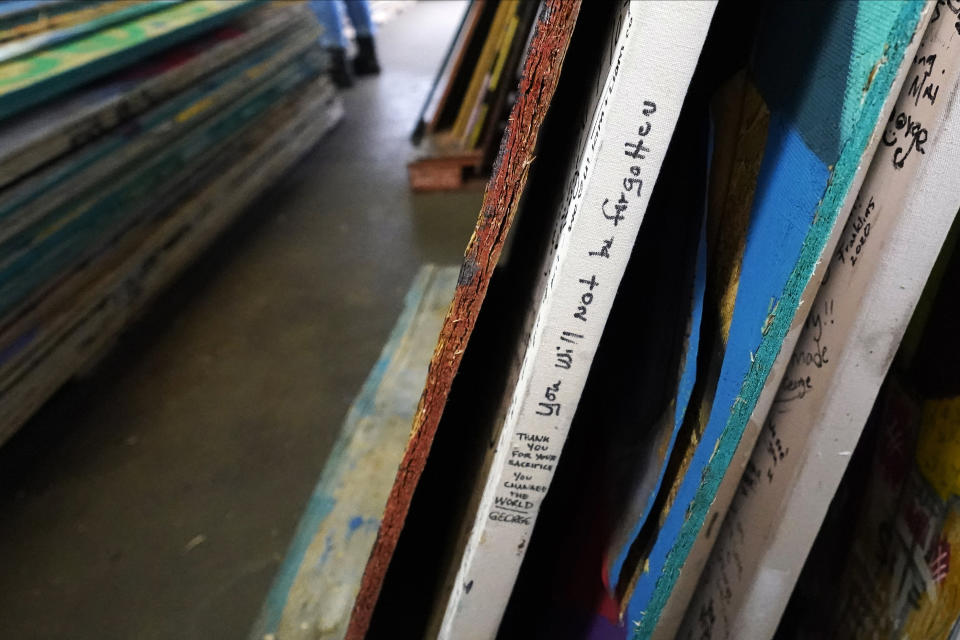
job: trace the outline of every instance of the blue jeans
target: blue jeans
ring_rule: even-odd
[[[317,0],[309,0],[309,6],[323,27],[323,33],[321,37],[321,43],[327,48],[346,48],[347,41],[343,33],[343,13],[341,4],[346,5],[346,13],[358,36],[373,36],[374,29],[369,6],[367,0]]]

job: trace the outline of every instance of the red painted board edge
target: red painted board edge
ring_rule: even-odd
[[[540,11],[520,82],[518,94],[484,197],[476,227],[467,247],[455,294],[440,334],[414,421],[410,438],[387,503],[376,541],[367,564],[345,638],[349,640],[359,640],[366,634],[382,584],[433,441],[449,392],[477,317],[525,186],[539,131],[551,101],[580,8],[580,0],[546,0]]]

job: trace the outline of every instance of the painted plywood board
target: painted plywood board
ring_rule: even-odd
[[[946,12],[935,14],[921,43],[864,182],[787,367],[786,372],[716,542],[697,591],[686,614],[680,637],[755,638],[772,637],[830,502],[842,476],[923,287],[960,204],[960,185],[950,177],[960,154],[960,113],[955,96],[960,63],[960,36]]]
[[[68,26],[89,20],[93,17],[117,10],[111,0],[8,0],[0,6],[0,42],[7,42],[32,35],[44,31]]]
[[[104,9],[74,23],[59,28],[49,29],[37,34],[0,45],[0,64],[58,44],[62,44],[119,23],[139,18],[162,9],[166,9],[179,0],[141,0],[134,2],[127,0],[117,0],[114,2],[101,4],[99,8]]]
[[[7,117],[93,79],[100,77],[160,50],[217,26],[254,6],[254,0],[197,0],[178,4],[169,8],[57,45],[0,64],[0,118]]]
[[[171,97],[215,70],[232,62],[283,33],[296,23],[308,28],[314,21],[304,7],[296,5],[269,5],[253,11],[231,24],[213,31],[200,40],[187,43],[80,88],[56,100],[40,105],[0,122],[0,187],[5,186],[59,156],[79,148],[114,128],[120,123]]]
[[[477,480],[478,505],[468,517],[473,522],[450,592],[440,632],[440,638],[491,638],[496,635],[542,504],[550,486],[605,325],[669,145],[716,6],[714,2],[626,2],[601,49],[609,53],[592,93],[584,97],[592,108],[566,181],[565,197],[554,217],[554,243],[538,269],[542,276],[528,303],[526,324],[511,360],[519,366],[500,403],[504,409],[492,431],[496,443],[487,469]]]
[[[759,31],[758,52],[753,75],[771,114],[745,244],[729,337],[709,418],[673,494],[645,563],[636,569],[634,589],[626,605],[625,622],[637,637],[650,637],[673,596],[660,632],[667,638],[685,607],[706,555],[699,545],[713,531],[710,522],[724,513],[730,500],[722,484],[732,462],[734,487],[745,460],[738,447],[751,451],[756,431],[745,431],[754,411],[764,416],[784,370],[776,361],[781,348],[791,352],[819,281],[815,273],[822,256],[830,254],[843,227],[836,220],[845,220],[882,131],[882,117],[893,104],[899,86],[930,11],[926,4],[913,2],[881,3],[861,2],[817,6],[820,12],[801,11],[798,4],[777,5]]]
[[[415,417],[411,434],[388,500],[377,539],[366,567],[346,638],[362,638],[366,632],[416,486],[422,472],[454,377],[471,334],[525,186],[539,131],[554,92],[580,6],[578,1],[547,0],[538,15],[508,129],[486,190],[476,228],[467,248],[453,300],[447,314]]]
[[[52,290],[14,326],[4,329],[3,339],[20,335],[19,343],[30,342],[15,372],[4,366],[0,388],[0,443],[11,435],[57,388],[108,349],[124,326],[137,317],[158,292],[180,273],[226,225],[310,148],[342,117],[342,108],[329,81],[322,78],[284,100],[260,121],[261,127],[252,128],[232,140],[208,163],[207,183],[161,217],[126,234]]]

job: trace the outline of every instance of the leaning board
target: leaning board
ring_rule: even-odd
[[[823,256],[831,254],[882,132],[883,118],[896,100],[897,90],[931,11],[925,2],[810,4],[800,2],[779,4],[767,11],[754,58],[753,76],[770,116],[764,131],[765,149],[756,184],[729,336],[712,407],[700,438],[694,445],[685,472],[674,486],[658,532],[646,561],[620,580],[636,584],[625,605],[625,622],[639,638],[651,637],[669,600],[673,600],[658,633],[670,638],[670,626],[679,622],[710,548],[713,519],[722,517],[753,444],[746,426],[756,412],[762,422],[783,372],[779,351],[792,352],[820,279],[815,273]]]
[[[392,556],[433,441],[442,412],[471,334],[525,186],[538,134],[558,81],[562,64],[580,8],[580,1],[546,0],[538,16],[509,126],[501,145],[500,153],[486,190],[476,228],[467,248],[456,291],[445,321],[405,451],[385,509],[376,543],[368,560],[347,633],[348,638],[362,638],[366,632]]]
[[[960,112],[956,100],[957,78],[960,71],[960,37],[952,21],[934,16],[921,44],[891,119],[828,269],[728,513],[685,619],[681,639],[709,636],[718,640],[772,637],[855,446],[940,247],[960,205],[960,184],[949,178],[960,151]],[[924,154],[918,153],[901,127],[905,117],[924,124]]]
[[[406,297],[403,311],[377,361],[347,415],[340,434],[299,525],[284,562],[249,638],[259,640],[272,634],[290,640],[343,637],[354,599],[359,591],[363,565],[373,547],[386,501],[406,442],[438,334],[457,283],[458,267],[423,266]]]

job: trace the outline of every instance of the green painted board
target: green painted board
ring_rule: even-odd
[[[293,29],[318,31],[319,27],[303,6],[285,5],[263,5],[227,25],[168,51],[156,54],[136,64],[77,89],[69,94],[30,109],[0,123],[0,187],[10,184],[60,156],[75,150],[101,137],[123,122],[168,99],[214,72]]]
[[[134,62],[146,56],[189,38],[224,22],[255,5],[258,0],[193,0],[172,7],[35,53],[0,64],[0,118],[4,118]]]
[[[118,173],[168,144],[177,137],[252,92],[291,65],[294,60],[310,48],[317,47],[315,30],[307,29],[259,48],[115,130],[12,186],[0,192],[0,245],[17,232],[23,230],[57,207],[105,187],[104,181],[113,181]]]
[[[103,355],[120,331],[142,313],[154,296],[171,282],[228,224],[318,141],[342,116],[342,107],[329,80],[321,78],[288,95],[253,127],[224,145],[200,171],[203,175],[202,186],[146,225],[127,234],[100,255],[86,263],[46,297],[17,326],[5,328],[0,336],[0,345],[27,344],[14,363],[0,365],[0,443],[7,439],[60,385]],[[0,353],[9,350],[1,345]]]
[[[30,37],[22,38],[15,41],[0,45],[0,63],[23,57],[31,53],[70,41],[120,23],[129,21],[169,7],[180,0],[143,0],[145,1],[129,4],[118,3],[106,6],[110,11],[95,18],[62,28],[42,32]]]
[[[223,140],[235,134],[283,96],[319,72],[322,63],[315,57],[308,55],[275,76],[259,91],[246,95],[245,99],[223,111],[201,128],[193,131],[113,181],[111,189],[78,203],[68,203],[21,234],[6,242],[0,254],[0,313],[8,313],[27,296],[42,289],[50,279],[67,269],[144,214],[144,210],[162,209],[195,185],[195,168]]]

